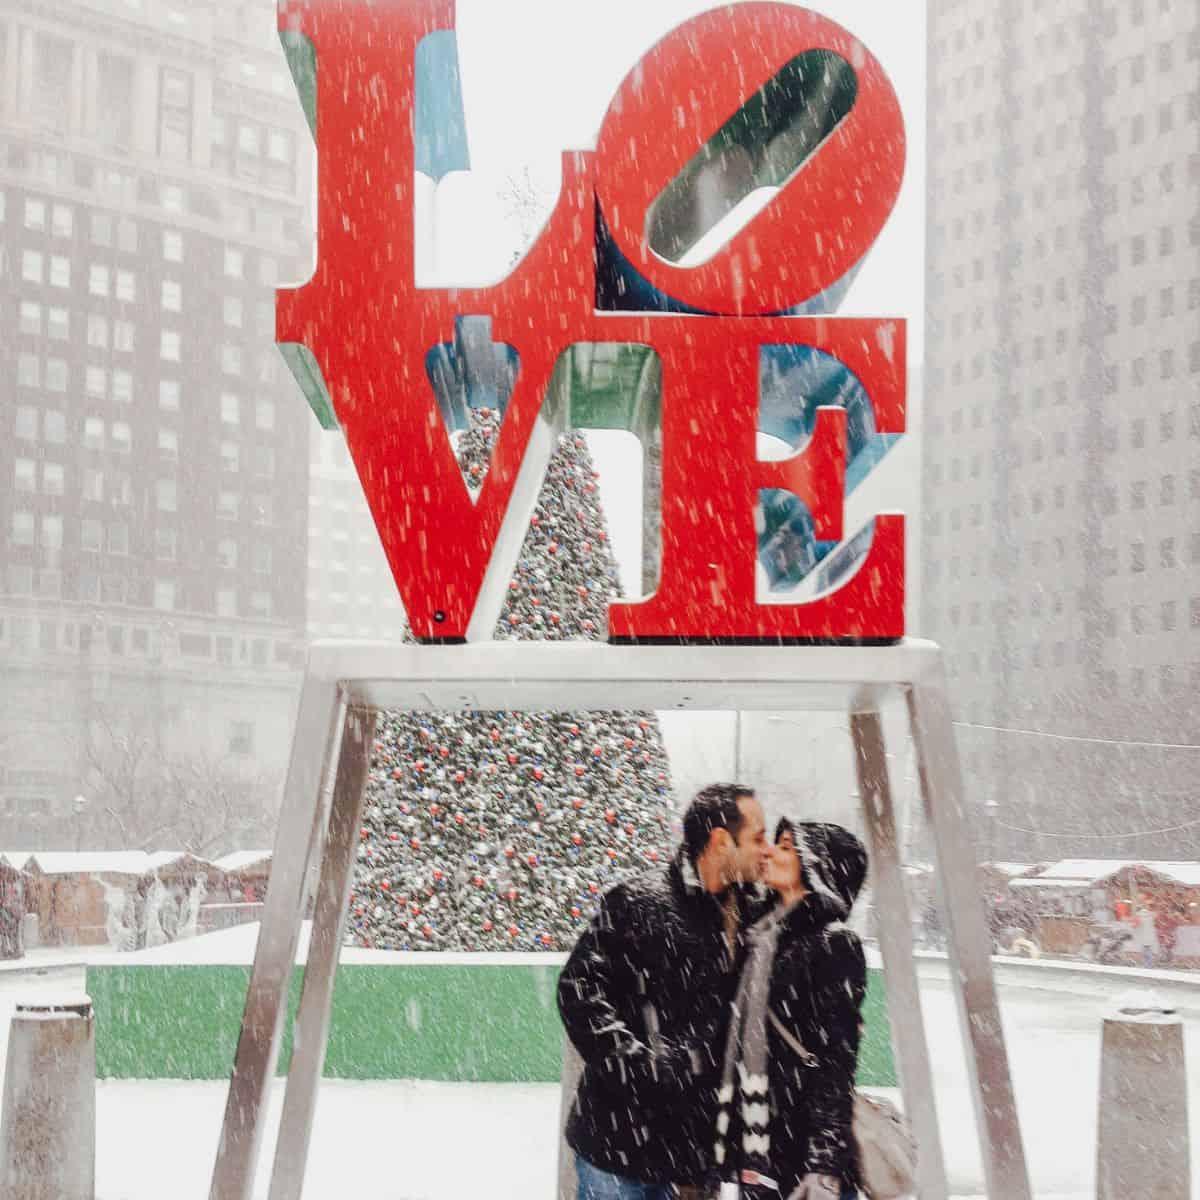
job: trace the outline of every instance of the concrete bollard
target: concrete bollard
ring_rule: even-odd
[[[17,1003],[10,1027],[0,1135],[0,1195],[6,1200],[94,1200],[95,1142],[95,1059],[94,1020],[90,998],[80,992]]]
[[[1181,1018],[1152,992],[1124,997],[1117,1002],[1115,1013],[1103,1022],[1097,1149],[1096,1200],[1128,1200],[1132,1197],[1152,1197],[1156,1200],[1188,1200],[1190,1185],[1185,1051]]]

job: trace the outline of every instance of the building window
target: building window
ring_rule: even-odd
[[[22,279],[26,282],[41,284],[43,280],[43,257],[41,253],[33,250],[24,250],[22,256]]]
[[[97,296],[108,296],[110,284],[108,266],[93,263],[89,267],[89,276],[88,289],[90,294]]]
[[[243,323],[243,303],[240,297],[226,295],[223,299],[223,319],[225,324],[232,327],[240,328]]]
[[[1160,492],[1159,501],[1160,505],[1173,505],[1175,502],[1175,478],[1172,474],[1164,475],[1160,478]]]
[[[180,232],[172,230],[163,230],[162,250],[164,260],[171,262],[179,263],[183,261],[183,238]]]
[[[109,344],[109,328],[107,319],[99,314],[89,313],[87,319],[86,338],[88,346],[98,349],[107,349]]]
[[[24,207],[24,222],[25,228],[36,232],[44,232],[46,227],[46,203],[41,199],[27,196]]]
[[[160,70],[160,93],[158,146],[160,155],[170,158],[184,160],[190,158],[192,118],[192,78],[188,73],[165,67]]]
[[[52,212],[52,232],[54,236],[68,238],[72,236],[73,230],[73,209],[66,205],[60,204],[54,204]]]
[[[242,278],[244,270],[244,253],[239,249],[227,246],[224,251],[224,272],[227,277]]]
[[[19,314],[19,329],[22,334],[34,336],[40,336],[42,331],[42,306],[36,302],[24,301],[20,303]]]
[[[111,247],[113,234],[113,220],[111,214],[103,212],[92,212],[90,219],[90,234],[92,243],[97,246]]]
[[[124,270],[116,270],[116,298],[121,301],[132,303],[136,301],[136,279],[132,272]]]
[[[173,478],[163,478],[156,481],[156,509],[161,512],[175,512],[177,508],[177,484]]]
[[[179,332],[168,330],[162,330],[160,336],[160,358],[165,361],[179,362],[181,355],[181,341]]]
[[[31,354],[19,354],[18,359],[17,382],[21,385],[33,388],[40,387],[41,371],[41,365],[38,356]]]
[[[130,426],[127,422],[117,421],[111,425],[110,436],[112,448],[119,453],[130,453],[132,446],[132,435]]]
[[[1174,568],[1176,565],[1176,556],[1175,541],[1174,537],[1168,537],[1160,540],[1160,567],[1165,568]]]
[[[102,503],[104,498],[104,474],[99,468],[85,467],[82,473],[81,495],[83,500],[90,503]]]
[[[220,395],[220,419],[223,424],[238,425],[240,421],[240,400],[237,394],[226,392]],[[233,469],[237,470],[236,465]]]
[[[224,343],[221,348],[221,363],[223,372],[231,375],[240,376],[242,372],[242,357],[240,347]]]
[[[67,391],[69,384],[69,370],[67,364],[64,360],[55,358],[48,358],[45,365],[44,386],[49,391],[57,393],[63,393]]]
[[[89,365],[85,372],[85,391],[88,396],[99,399],[107,398],[108,386],[108,375],[106,370],[99,366]]]
[[[272,568],[272,553],[269,545],[259,543],[254,545],[252,552],[252,568],[254,572],[259,573],[269,574]]]
[[[113,346],[116,351],[127,353],[133,352],[135,343],[135,327],[132,322],[124,320],[115,320],[113,327]]]
[[[128,525],[124,523],[109,524],[107,548],[110,554],[119,555],[128,555],[129,549]]]
[[[239,471],[240,463],[240,449],[236,442],[225,440],[220,442],[219,454],[222,473],[235,474]]]
[[[153,593],[153,605],[155,609],[162,611],[173,611],[176,604],[176,589],[174,581],[169,580],[155,579]]]
[[[136,254],[138,247],[138,225],[132,218],[122,217],[117,224],[117,238],[118,248],[123,252],[130,254]]]
[[[14,475],[14,483],[15,491],[19,493],[32,493],[36,491],[36,475],[37,467],[34,459],[18,458],[15,460]]]
[[[175,461],[178,457],[178,435],[176,431],[169,429],[158,429],[157,441],[160,458],[170,461]]]
[[[1143,542],[1135,542],[1130,545],[1131,561],[1131,570],[1135,573],[1145,572],[1145,547]]]
[[[237,617],[236,589],[220,588],[216,592],[216,610],[218,616],[228,618]]]
[[[43,464],[42,475],[43,492],[47,495],[60,496],[64,494],[65,475],[63,464],[47,462]]]
[[[275,429],[275,402],[269,398],[259,398],[256,402],[255,412],[256,426],[259,430],[269,431]]]
[[[84,518],[81,523],[81,549],[85,551],[99,553],[102,547],[103,526],[99,520]]]
[[[177,535],[175,530],[160,528],[155,530],[154,538],[155,544],[155,558],[161,561],[176,561]]]
[[[70,260],[64,256],[52,255],[50,261],[50,268],[49,281],[51,286],[63,289],[70,288],[71,272]]]
[[[66,440],[66,421],[65,414],[59,410],[46,410],[43,414],[43,435],[46,442],[58,445],[64,444]]]
[[[83,440],[84,446],[90,449],[101,450],[105,449],[105,427],[104,422],[100,417],[90,416],[85,418]]]
[[[270,619],[272,606],[270,592],[264,590],[251,592],[249,600],[249,609],[252,616],[261,619]]]
[[[182,289],[180,283],[174,280],[164,279],[161,286],[161,308],[167,311],[180,312],[182,307]]]
[[[11,534],[11,542],[16,545],[34,545],[35,525],[34,516],[31,512],[16,511],[12,513]]]
[[[218,539],[217,548],[217,558],[219,567],[227,569],[236,569],[238,559],[238,545],[236,540],[231,538]]]
[[[217,510],[217,518],[225,520],[237,520],[240,504],[239,493],[221,489],[218,493]]]
[[[168,411],[178,411],[180,407],[181,387],[179,381],[164,379],[159,382],[159,408]]]
[[[30,406],[17,406],[15,414],[15,437],[20,440],[36,441],[38,437],[38,413],[36,409]]]

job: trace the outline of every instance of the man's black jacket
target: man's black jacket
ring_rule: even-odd
[[[600,1169],[647,1183],[700,1183],[711,1164],[717,1091],[729,1009],[741,964],[741,936],[732,955],[724,934],[724,917],[720,901],[702,888],[690,862],[681,852],[667,870],[646,874],[614,886],[602,899],[597,915],[574,949],[558,981],[558,1006],[567,1033],[585,1063],[566,1129],[567,1140],[577,1154]],[[738,895],[739,910],[747,907],[747,898]]]

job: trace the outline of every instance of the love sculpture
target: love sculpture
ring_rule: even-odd
[[[936,846],[955,994],[989,1197],[1030,1200],[939,648],[904,636],[904,517],[881,513],[845,540],[844,501],[905,430],[905,322],[897,317],[846,319],[831,315],[896,202],[904,166],[901,107],[877,59],[834,21],[788,3],[729,4],[688,21],[652,47],[616,91],[593,150],[564,152],[560,198],[535,244],[500,284],[482,289],[417,286],[417,172],[435,178],[466,163],[452,0],[279,0],[279,31],[318,149],[317,261],[311,281],[278,295],[276,337],[321,424],[344,432],[418,645],[318,642],[309,653],[267,893],[210,1192],[212,1200],[250,1200],[301,925],[312,902],[312,923],[269,1198],[299,1200],[323,1063],[377,710],[837,710],[849,716],[894,1040],[907,1114],[920,1145],[918,1180],[923,1200],[946,1200],[947,1187],[897,839],[880,709],[891,699],[907,704],[926,818]],[[558,432],[598,426],[633,430],[661,464],[660,572],[644,598],[609,605],[609,644],[488,642]],[[489,466],[477,489],[463,480],[449,436],[485,407],[503,416]],[[792,449],[785,459],[758,458],[762,433]],[[717,249],[711,246],[766,194],[771,199]],[[612,367],[608,389],[596,386],[596,362]]]
[[[903,517],[879,517],[863,563],[837,590],[800,604],[756,599],[755,546],[770,567],[769,534],[754,517],[762,493],[784,493],[822,551],[842,541],[847,456],[869,458],[905,429],[905,329],[901,319],[788,315],[824,310],[879,235],[898,195],[905,161],[900,104],[878,62],[856,38],[825,17],[781,3],[750,3],[708,12],[669,34],[642,59],[614,95],[594,151],[564,153],[559,201],[540,236],[506,280],[490,288],[428,289],[415,286],[415,181],[424,132],[412,115],[446,110],[441,96],[422,104],[419,89],[435,60],[454,21],[451,0],[285,0],[279,21],[300,77],[316,86],[310,116],[319,149],[317,267],[311,281],[278,297],[277,336],[327,421],[342,426],[415,636],[424,642],[490,638],[496,613],[479,599],[505,586],[531,510],[513,499],[523,467],[539,480],[545,461],[527,461],[532,436],[555,379],[581,346],[623,344],[648,350],[661,370],[661,574],[652,596],[610,607],[612,641],[829,640],[884,641],[904,635]],[[465,321],[487,332],[517,366],[492,462],[477,496],[465,484],[450,442],[451,405],[429,364],[443,346],[452,355]],[[705,186],[723,189],[718,213],[763,179],[783,183],[767,208],[701,265],[680,265],[681,251],[705,232],[694,220]],[[760,461],[755,444],[759,432],[799,433],[808,443],[784,461]],[[846,395],[862,410],[848,448]],[[770,367],[805,364],[772,390]],[[813,378],[837,383],[823,402]]]

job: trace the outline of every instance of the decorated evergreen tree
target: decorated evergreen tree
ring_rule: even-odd
[[[673,835],[669,766],[654,713],[381,713],[369,778],[348,936],[352,944],[391,949],[569,949],[591,915],[599,894],[622,877],[664,861]],[[498,639],[550,640],[605,637],[607,602],[617,594],[615,565],[598,499],[597,477],[583,436],[571,434],[560,439],[527,533],[495,635]],[[499,428],[499,411],[479,408],[456,448],[468,484],[480,486]]]

